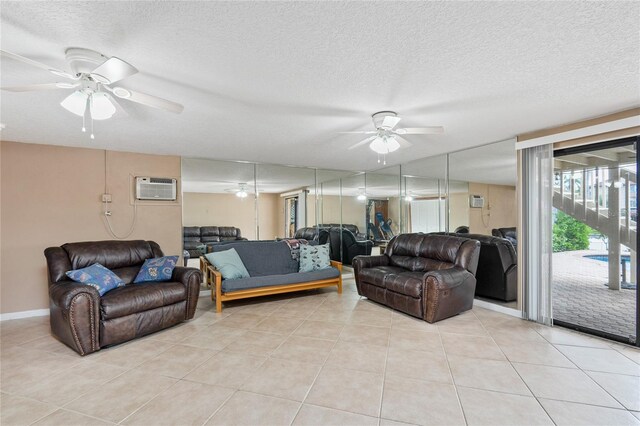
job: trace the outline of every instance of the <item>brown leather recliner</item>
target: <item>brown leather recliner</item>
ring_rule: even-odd
[[[69,243],[61,246],[47,248],[44,253],[47,261],[49,280],[50,310],[50,322],[53,335],[81,355],[92,353],[106,346],[117,344],[175,325],[194,316],[197,304],[202,276],[201,272],[196,268],[174,267],[171,281],[163,282],[131,284],[146,259],[164,256],[158,244],[152,241],[108,241]],[[65,272],[89,266],[97,262],[116,273],[127,285],[109,291],[101,297],[95,288],[69,280]]]
[[[480,242],[458,237],[423,234],[402,234],[393,238],[388,245],[384,254],[377,256],[357,256],[353,262],[357,290],[360,295],[431,323],[456,315],[472,308],[476,283],[475,275],[480,251]]]

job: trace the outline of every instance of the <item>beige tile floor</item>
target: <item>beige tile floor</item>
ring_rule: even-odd
[[[544,327],[480,308],[432,325],[358,297],[352,280],[346,280],[344,295],[328,290],[229,304],[221,314],[216,314],[208,297],[201,298],[195,320],[82,358],[50,336],[47,317],[0,322],[0,425],[82,425],[86,424],[169,425],[400,425],[404,424],[517,425],[640,424],[640,351],[566,330]]]

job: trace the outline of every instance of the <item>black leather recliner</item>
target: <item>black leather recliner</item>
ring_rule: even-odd
[[[476,240],[480,242],[480,255],[476,275],[477,284],[476,285],[475,295],[509,302],[517,299],[517,258],[515,249],[508,239],[479,234],[451,233],[449,235]],[[447,233],[440,232],[433,234],[444,235]]]
[[[372,241],[365,240],[361,241],[357,240],[354,234],[346,228],[341,228],[335,227],[328,230],[331,253],[331,260],[339,261],[344,264],[351,265],[353,258],[359,255],[370,255],[374,244]],[[318,242],[322,244],[324,242],[320,241]]]
[[[351,224],[319,224],[318,227],[326,229],[335,228],[341,228],[346,229],[353,233],[356,239],[356,240],[360,241],[367,240],[367,234],[361,233],[357,225]]]
[[[324,229],[320,229],[316,227],[304,227],[306,228],[301,228],[296,231],[293,238],[298,239],[304,239],[311,242],[316,242],[319,244],[326,244],[329,238],[329,234],[328,230]]]
[[[508,227],[506,228],[500,228],[492,229],[492,235],[496,237],[505,238],[511,242],[516,252],[517,252],[517,231],[516,227]]]

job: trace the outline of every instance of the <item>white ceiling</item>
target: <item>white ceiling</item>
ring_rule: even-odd
[[[186,107],[180,116],[122,101],[128,115],[116,114],[110,121],[97,123],[95,142],[80,132],[80,119],[57,106],[67,92],[1,93],[2,139],[8,140],[209,158],[245,160],[349,170],[370,170],[378,167],[376,155],[365,147],[350,152],[345,148],[361,139],[358,135],[340,135],[336,132],[371,128],[370,113],[385,109],[397,110],[404,126],[444,125],[445,135],[413,136],[414,147],[388,155],[387,162],[393,164],[505,139],[526,132],[628,108],[640,104],[640,40],[637,33],[640,2],[148,2],[2,2],[1,48],[64,69],[64,49],[73,46],[86,47],[130,61],[141,72],[125,81],[122,86],[175,100]],[[55,76],[7,58],[1,65],[1,85],[55,82]]]

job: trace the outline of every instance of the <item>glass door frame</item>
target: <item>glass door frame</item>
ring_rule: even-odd
[[[638,279],[640,276],[640,262],[636,262],[636,268],[635,329],[635,342],[631,342],[623,337],[614,334],[567,322],[553,318],[553,324],[618,342],[640,347],[640,289],[638,285]],[[633,143],[635,148],[636,177],[638,176],[640,161],[640,156],[638,149],[640,146],[640,136],[634,136],[625,138],[579,146],[554,150],[553,157],[578,153],[583,153],[621,146],[627,146]],[[640,195],[639,186],[640,182],[636,183],[636,201]],[[635,250],[637,255],[640,246],[637,236]],[[561,176],[561,185],[563,184]]]

